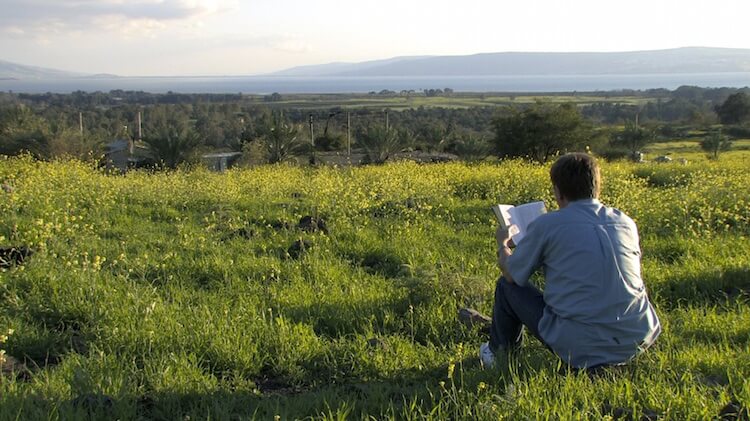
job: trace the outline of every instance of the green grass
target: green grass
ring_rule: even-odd
[[[468,305],[489,313],[497,270],[494,262],[492,202],[517,203],[539,198],[553,206],[546,167],[514,161],[481,165],[396,163],[382,166],[339,169],[272,166],[214,174],[202,170],[108,175],[77,162],[42,163],[25,158],[0,160],[0,181],[14,190],[0,193],[0,247],[29,243],[37,252],[24,265],[0,272],[0,331],[15,330],[0,348],[28,365],[27,374],[0,376],[0,419],[210,419],[380,418],[409,419],[589,419],[654,416],[670,419],[713,419],[730,402],[750,408],[750,306],[750,171],[741,152],[731,152],[718,160],[676,165],[605,163],[603,200],[631,214],[640,227],[645,282],[665,328],[655,346],[628,366],[594,375],[567,371],[536,339],[527,339],[520,353],[502,362],[496,370],[480,370],[476,353],[482,333],[462,327],[456,320],[456,309]],[[307,232],[296,225],[305,214],[324,218],[328,232]],[[302,238],[308,242],[299,256],[289,247]]]
[[[573,103],[579,105],[585,105],[604,102],[635,105],[642,105],[656,99],[646,97],[624,96],[597,96],[582,94],[578,95],[562,94],[537,95],[493,93],[455,93],[448,96],[427,97],[423,95],[397,96],[364,95],[358,94],[306,94],[284,95],[283,100],[264,104],[273,107],[309,109],[329,109],[334,108],[351,109],[382,109],[386,108],[398,111],[422,107],[461,108],[508,105],[531,104],[540,101],[555,103]],[[258,101],[263,100],[259,96]]]
[[[700,143],[703,138],[694,138],[690,139],[682,139],[649,144],[644,150],[647,159],[652,159],[658,156],[666,155],[676,159],[683,158],[697,162],[709,160],[708,154],[700,148]],[[750,162],[750,139],[738,139],[732,141],[731,153],[723,152],[720,153],[719,160],[741,162]]]

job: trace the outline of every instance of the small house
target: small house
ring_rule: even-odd
[[[221,152],[217,153],[205,154],[201,156],[202,161],[206,164],[209,169],[213,171],[223,172],[235,164],[242,154],[239,152]]]
[[[106,145],[104,155],[105,166],[112,169],[116,168],[123,172],[127,171],[128,169],[146,166],[150,162],[150,157],[148,149],[142,142],[137,142],[127,139],[116,139]]]

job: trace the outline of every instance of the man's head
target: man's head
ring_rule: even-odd
[[[583,153],[569,153],[560,157],[552,166],[550,172],[551,181],[556,191],[556,195],[559,203],[562,199],[565,203],[583,199],[599,198],[601,180],[599,167],[595,159],[590,155]]]

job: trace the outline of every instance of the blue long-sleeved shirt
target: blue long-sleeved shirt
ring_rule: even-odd
[[[652,344],[661,331],[660,322],[648,298],[641,275],[639,237],[634,221],[618,210],[604,206],[596,199],[573,201],[563,209],[543,215],[530,224],[527,233],[507,261],[508,271],[518,285],[526,284],[533,272],[540,268],[544,270],[545,284],[543,293],[546,306],[538,327],[542,339],[564,360],[575,367],[593,367],[598,365],[624,363]]]

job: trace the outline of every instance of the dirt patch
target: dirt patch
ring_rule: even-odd
[[[0,373],[2,377],[24,381],[31,379],[31,372],[25,364],[19,360],[6,354],[4,357],[0,357],[1,364],[0,365]]]
[[[391,349],[387,342],[379,338],[371,338],[367,340],[367,344],[370,349],[377,350],[387,350]]]
[[[393,253],[389,251],[379,250],[373,250],[365,253],[358,262],[368,273],[379,273],[385,276],[393,278],[403,274],[404,270],[403,265],[399,258]]]
[[[299,386],[292,385],[278,379],[267,377],[262,377],[262,378],[255,380],[256,388],[262,393],[266,395],[292,395],[301,393],[306,391],[305,389]]]
[[[718,416],[719,419],[728,421],[732,420],[741,420],[745,421],[750,420],[750,411],[742,406],[739,402],[735,401],[731,401],[726,405],[722,408]]]
[[[289,257],[293,259],[297,259],[301,257],[304,253],[312,247],[312,241],[302,239],[298,239],[287,249],[287,253]]]
[[[289,230],[293,228],[294,227],[293,223],[287,221],[275,220],[277,221],[272,221],[269,223],[270,227],[277,231],[284,230]]]
[[[86,393],[80,395],[69,401],[69,404],[75,408],[84,410],[90,413],[95,412],[100,413],[101,410],[108,415],[113,415],[112,411],[115,405],[115,401],[112,397],[99,393]]]
[[[655,421],[659,419],[659,413],[650,409],[644,409],[639,418],[635,417],[632,409],[628,408],[612,406],[607,402],[605,402],[602,407],[602,414],[609,415],[611,416],[613,420],[632,421],[638,420],[641,421]]]
[[[248,227],[243,227],[238,229],[225,233],[221,240],[229,240],[235,238],[252,239],[256,234],[255,229]]]
[[[299,222],[297,227],[302,230],[308,232],[321,232],[327,235],[328,234],[328,230],[326,221],[322,218],[315,217],[307,215],[302,217]]]
[[[5,269],[25,263],[35,252],[27,246],[19,246],[17,247],[12,247],[0,248],[0,268],[5,268]]]

